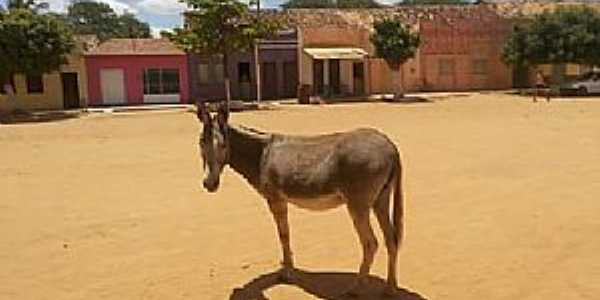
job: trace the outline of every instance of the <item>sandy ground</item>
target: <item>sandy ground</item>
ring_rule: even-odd
[[[292,244],[298,265],[303,271],[293,285],[278,285],[273,272],[279,267],[280,253],[274,225],[264,201],[237,175],[227,169],[219,194],[209,195],[200,188],[201,171],[197,147],[199,125],[193,114],[181,112],[158,112],[127,115],[98,115],[41,124],[0,125],[0,299],[282,299],[330,299],[350,282],[360,260],[360,249],[346,211],[342,208],[319,214],[291,208]],[[400,281],[405,293],[395,299],[485,299],[599,299],[600,287],[600,99],[570,102],[532,103],[522,98],[499,95],[478,96],[417,104],[359,104],[303,107],[286,105],[277,110],[233,114],[233,122],[277,132],[309,134],[339,131],[364,126],[376,127],[388,134],[400,147],[406,168],[406,236],[400,259]],[[383,299],[378,292],[386,269],[386,252],[380,246],[373,269],[373,286],[362,299]]]

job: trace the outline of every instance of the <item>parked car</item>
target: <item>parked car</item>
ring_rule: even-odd
[[[567,95],[586,95],[591,94],[600,93],[600,71],[592,71],[583,74],[573,81],[567,83],[560,86],[560,93]]]

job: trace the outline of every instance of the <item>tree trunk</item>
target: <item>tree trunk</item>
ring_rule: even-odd
[[[398,100],[403,98],[404,96],[404,92],[402,80],[403,75],[401,71],[401,64],[396,64],[394,67],[394,73],[393,71],[394,77],[394,81],[393,79],[394,85],[394,100]]]
[[[224,79],[226,98],[227,104],[229,105],[231,101],[231,95],[230,82],[228,66],[228,54],[224,52],[223,57],[223,69]]]

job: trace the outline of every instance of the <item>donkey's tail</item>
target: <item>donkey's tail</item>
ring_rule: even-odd
[[[398,162],[396,174],[395,179],[396,180],[394,189],[393,210],[393,226],[394,224],[396,242],[399,250],[402,243],[404,232],[403,216],[404,216],[403,198],[402,181],[402,167],[400,162]]]

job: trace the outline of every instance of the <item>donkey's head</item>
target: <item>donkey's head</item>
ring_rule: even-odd
[[[220,180],[220,176],[224,167],[228,162],[229,154],[228,123],[229,109],[227,104],[221,104],[215,118],[211,116],[203,102],[199,102],[197,115],[199,120],[203,125],[203,129],[200,137],[200,141],[199,145],[205,173],[203,184],[204,188],[209,192],[216,192],[219,186]]]

